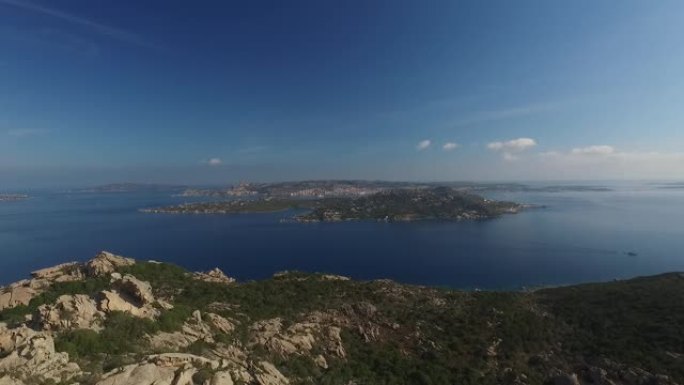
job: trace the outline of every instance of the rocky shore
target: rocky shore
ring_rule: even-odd
[[[263,281],[238,283],[218,269],[193,273],[173,265],[151,261],[138,261],[103,251],[85,263],[67,263],[33,272],[30,278],[0,289],[0,385],[65,384],[127,385],[336,384],[596,384],[616,385],[681,384],[684,379],[684,338],[681,333],[684,317],[684,275],[678,273],[609,283],[539,290],[535,292],[468,292],[402,285],[386,280],[359,282],[342,276],[285,272]]]

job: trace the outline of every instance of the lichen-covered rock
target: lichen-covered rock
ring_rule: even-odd
[[[114,282],[114,286],[118,288],[118,290],[134,300],[138,306],[142,306],[154,303],[155,300],[150,283],[145,281],[140,280],[131,275],[125,275],[119,280]]]
[[[21,305],[28,305],[31,299],[38,295],[40,291],[32,287],[29,280],[23,280],[1,289],[0,294],[0,310],[11,308]]]
[[[63,295],[58,298],[54,304],[40,306],[33,320],[43,329],[54,331],[72,329],[88,329],[99,330],[104,317],[104,313],[98,310],[97,305],[93,299],[86,295],[79,294],[75,295]]]
[[[160,311],[151,306],[139,306],[130,299],[130,297],[122,293],[115,291],[109,291],[107,290],[100,293],[98,305],[99,310],[105,313],[110,313],[116,311],[124,312],[136,317],[143,318],[156,318],[159,314]]]
[[[290,383],[288,378],[287,378],[271,363],[266,361],[262,361],[253,367],[253,373],[254,377],[259,385],[287,385]]]
[[[99,296],[98,303],[98,309],[106,314],[115,311],[125,312],[137,317],[144,318],[156,318],[160,312],[155,306],[156,302],[152,292],[152,286],[147,282],[139,280],[131,275],[125,275],[120,279],[116,280],[111,284],[115,289],[102,291]]]
[[[108,276],[118,268],[121,267],[133,265],[135,260],[116,255],[106,251],[102,251],[85,264],[85,270],[89,277],[101,277]]]
[[[102,380],[97,383],[97,385],[172,385],[176,375],[174,368],[163,368],[151,363],[137,364],[129,365],[125,367],[117,369],[103,375]]]

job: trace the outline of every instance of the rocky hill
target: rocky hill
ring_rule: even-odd
[[[336,275],[283,273],[263,281],[238,283],[218,270],[194,274],[174,265],[139,261],[103,252],[86,263],[69,263],[34,272],[30,278],[3,288],[0,292],[0,384],[201,385],[253,384],[268,385],[305,384],[616,384],[682,384],[684,375],[684,275],[678,273],[607,283],[540,290],[533,292],[469,292],[403,285],[387,280],[360,282]]]

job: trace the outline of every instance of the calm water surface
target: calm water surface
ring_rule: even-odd
[[[490,221],[450,223],[445,222],[397,223],[356,222],[320,224],[281,223],[290,213],[219,216],[168,215],[139,213],[138,208],[181,202],[189,199],[172,197],[170,193],[75,193],[41,192],[22,202],[0,202],[0,284],[24,278],[29,271],[67,261],[88,259],[101,249],[136,258],[173,262],[194,270],[221,267],[227,274],[242,280],[265,278],[278,271],[297,270],[342,274],[361,279],[390,278],[401,282],[469,288],[498,289],[599,281],[672,271],[684,271],[684,189],[660,189],[650,185],[617,185],[609,192],[499,193],[490,197],[546,205],[546,209],[536,209]]]

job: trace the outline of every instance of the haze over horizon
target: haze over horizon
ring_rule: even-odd
[[[214,3],[202,7],[178,1],[117,2],[0,0],[0,188],[89,185],[122,181],[189,184],[218,184],[243,180],[274,181],[305,179],[464,180],[477,181],[684,179],[684,53],[681,49],[683,2],[526,1],[487,3],[475,1],[349,1],[334,5],[313,1],[241,3]]]

